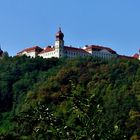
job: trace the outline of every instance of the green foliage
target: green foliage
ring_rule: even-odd
[[[6,57],[0,61],[0,139],[14,139],[27,140],[31,139],[40,140],[61,140],[72,139],[79,140],[97,140],[95,139],[104,140],[116,140],[120,139],[124,140],[131,139],[138,139],[140,136],[140,93],[140,63],[135,60],[124,60],[116,59],[109,61],[105,61],[95,58],[90,57],[69,59],[65,58],[59,59],[54,58],[50,59],[43,59],[39,57],[34,59],[24,56],[22,57]]]

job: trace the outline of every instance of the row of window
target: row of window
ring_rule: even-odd
[[[108,58],[108,59],[113,57],[114,55],[113,54],[101,53],[92,53],[92,55],[97,57]]]
[[[89,54],[77,52],[65,51],[65,55],[68,56],[87,56]]]
[[[54,50],[53,52],[48,52],[48,53],[40,54],[43,56],[45,54],[46,56],[55,55],[55,54]]]

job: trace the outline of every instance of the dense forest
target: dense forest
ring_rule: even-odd
[[[25,56],[21,57],[6,57],[0,60],[0,139],[3,140],[59,140],[136,140],[140,138],[140,62],[137,60],[130,60],[114,59],[107,61],[90,57],[69,59],[65,58],[59,59],[55,58],[47,59],[43,59],[39,57],[33,59]]]

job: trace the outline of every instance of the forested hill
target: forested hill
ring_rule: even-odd
[[[105,61],[89,57],[70,59],[55,59],[57,58],[47,59],[38,58],[32,59],[24,56],[22,57],[11,57],[0,60],[0,139],[21,140],[130,140],[128,139],[135,140],[140,136],[140,62],[137,60],[126,60],[116,59],[108,61]]]

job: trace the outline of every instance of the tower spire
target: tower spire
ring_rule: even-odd
[[[61,26],[59,26],[59,32],[61,32]]]
[[[61,24],[59,24],[59,30],[61,33]]]

